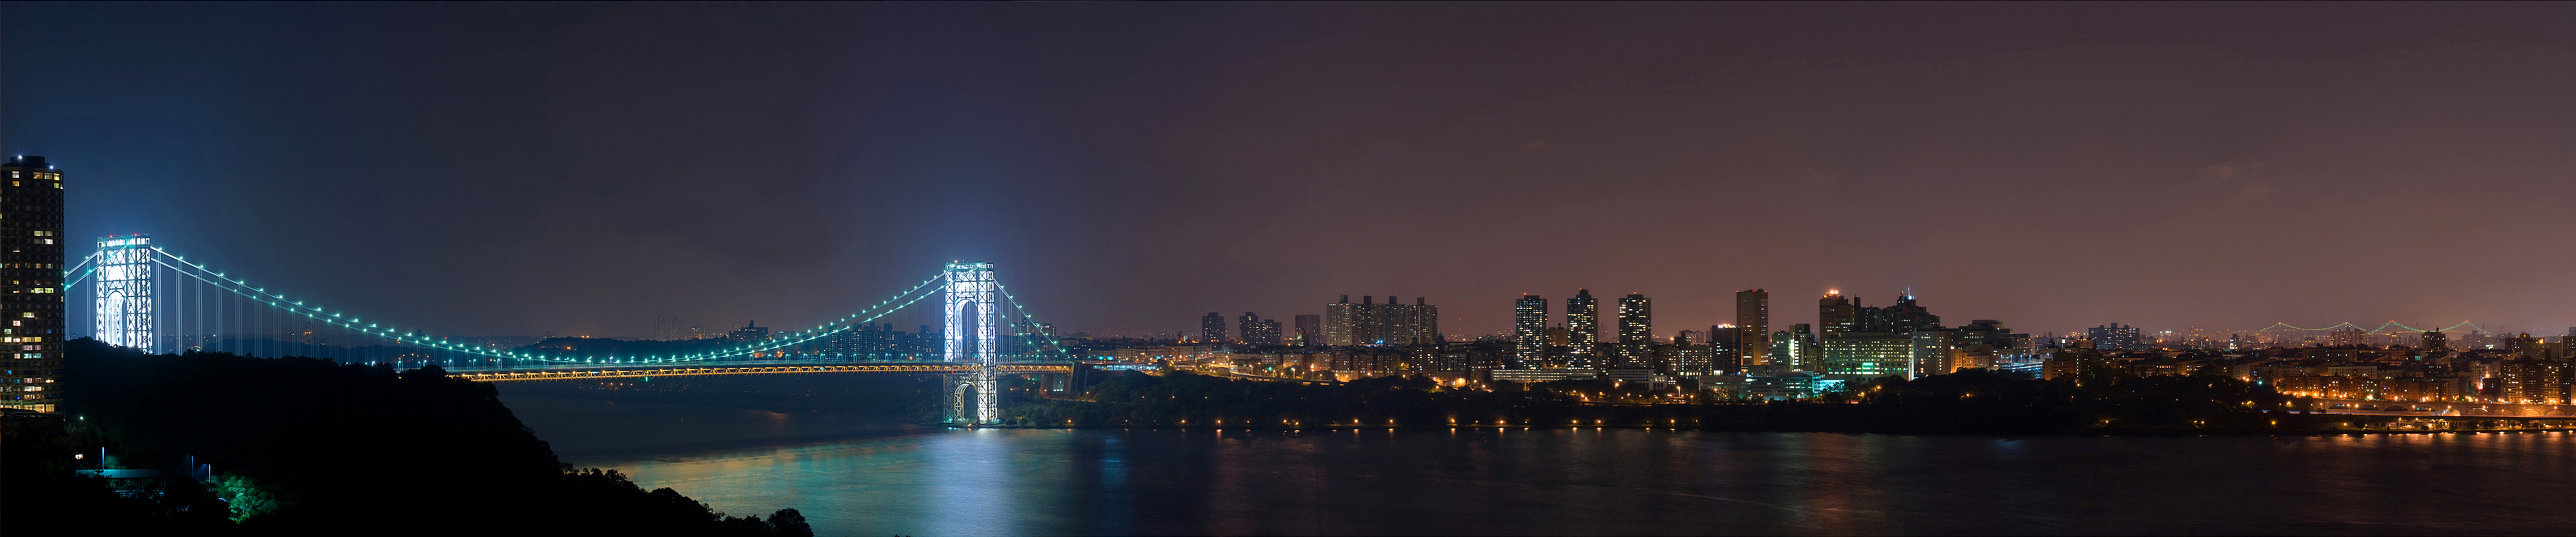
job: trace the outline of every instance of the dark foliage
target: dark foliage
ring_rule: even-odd
[[[798,514],[785,509],[766,522],[757,517],[727,517],[668,488],[645,492],[614,471],[571,470],[503,406],[492,386],[450,378],[434,367],[400,373],[383,366],[347,365],[309,358],[258,359],[225,354],[145,355],[81,339],[68,345],[65,416],[100,433],[126,461],[164,461],[190,456],[273,497],[261,512],[242,521],[239,530],[258,532],[449,534],[470,532],[689,535],[810,535]],[[99,528],[99,518],[137,507],[89,501],[89,508],[44,518],[73,527]],[[47,484],[71,494],[89,494],[79,479]],[[172,489],[163,498],[198,498],[208,494]],[[12,512],[17,507],[19,474],[11,472]],[[37,521],[14,514],[8,517],[13,530]],[[178,487],[193,486],[194,480],[174,479]]]

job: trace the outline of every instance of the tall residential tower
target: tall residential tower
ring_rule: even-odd
[[[0,331],[15,348],[0,364],[0,407],[47,412],[56,411],[55,395],[63,365],[64,302],[60,278],[64,267],[63,214],[64,203],[62,173],[37,155],[11,158],[0,170],[6,174],[5,205],[0,205],[0,233],[7,237],[6,261],[0,261],[0,271],[5,271],[9,292],[6,302],[0,302],[0,315],[9,321]]]

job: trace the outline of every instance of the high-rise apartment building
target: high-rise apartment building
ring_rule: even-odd
[[[1640,293],[1632,293],[1619,300],[1618,325],[1618,368],[1646,368],[1650,363],[1654,342],[1652,338],[1651,301]]]
[[[1438,324],[1438,306],[1427,304],[1427,298],[1417,297],[1414,304],[1398,304],[1397,297],[1389,296],[1385,309],[1385,324],[1383,344],[1394,345],[1425,345],[1438,343],[1441,339]]]
[[[1566,320],[1565,327],[1567,331],[1570,357],[1574,363],[1589,365],[1598,363],[1599,325],[1597,300],[1588,293],[1588,289],[1578,289],[1577,295],[1567,299]]]
[[[15,347],[6,360],[0,360],[0,408],[13,408],[43,412],[56,412],[56,397],[63,365],[64,298],[60,291],[65,245],[62,238],[64,198],[62,173],[39,156],[19,156],[0,166],[0,173],[6,173],[6,205],[0,205],[0,233],[8,238],[6,260],[0,263],[9,284],[8,302],[0,302],[0,315],[10,322],[0,332]]]
[[[2419,340],[2423,350],[2422,356],[2426,359],[2437,359],[2447,356],[2450,350],[2447,335],[2438,330],[2431,330],[2420,333]]]
[[[1219,344],[1226,342],[1226,321],[1224,316],[1217,312],[1208,312],[1202,317],[1201,338],[1202,343]]]
[[[2094,348],[2113,350],[2135,350],[2143,348],[2143,342],[2138,328],[2134,326],[2111,323],[2086,329],[2086,338],[2094,343]]]
[[[1326,344],[1337,346],[1358,345],[1413,345],[1437,343],[1440,339],[1437,305],[1427,305],[1427,299],[1417,298],[1415,304],[1400,304],[1398,297],[1390,296],[1385,304],[1375,303],[1374,296],[1364,296],[1361,303],[1351,304],[1346,294],[1339,302],[1328,305],[1324,321]]]
[[[1247,344],[1272,345],[1280,345],[1283,336],[1279,322],[1274,319],[1262,319],[1253,312],[1245,312],[1238,325],[1241,333],[1241,341]]]
[[[1547,320],[1547,301],[1540,296],[1524,294],[1514,305],[1514,358],[1517,362],[1513,367],[1522,368],[1535,368],[1545,363],[1548,331]]]
[[[1327,305],[1324,317],[1325,346],[1347,346],[1355,344],[1359,336],[1356,332],[1361,321],[1361,309],[1359,305],[1350,303],[1348,295],[1343,295],[1338,302]]]
[[[1322,316],[1309,314],[1294,315],[1295,328],[1298,338],[1298,344],[1304,346],[1319,346],[1324,345],[1325,337]]]
[[[1735,326],[1738,330],[1739,336],[1736,342],[1737,361],[1738,365],[1760,365],[1768,363],[1771,330],[1767,289],[1753,289],[1736,292],[1736,317]]]
[[[2497,375],[2504,401],[2514,403],[2553,404],[2569,404],[2570,382],[2576,380],[2576,366],[2563,362],[2524,358],[2516,358],[2497,363]]]

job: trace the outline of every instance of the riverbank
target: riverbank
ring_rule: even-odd
[[[128,530],[161,533],[319,533],[444,534],[494,531],[547,534],[811,535],[795,509],[776,509],[767,516],[727,516],[672,490],[639,488],[621,474],[566,465],[500,402],[492,385],[454,379],[435,367],[411,371],[306,358],[261,359],[224,354],[149,355],[84,339],[69,342],[62,417],[47,430],[10,430],[6,514],[12,529]],[[116,481],[77,477],[77,469],[161,470],[157,479]]]

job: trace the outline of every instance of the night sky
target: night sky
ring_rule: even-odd
[[[173,250],[294,296],[437,333],[645,335],[659,314],[706,324],[810,325],[872,303],[958,259],[990,260],[1036,314],[1068,331],[1190,331],[1205,310],[1289,319],[1347,294],[1430,298],[1451,335],[1502,331],[1518,294],[1645,293],[1655,298],[1659,333],[1732,321],[1732,290],[1772,289],[1776,323],[1813,322],[1815,295],[1834,288],[1881,306],[1907,288],[1948,322],[1996,318],[2027,332],[2067,331],[2112,321],[2162,328],[2461,322],[2558,336],[2576,315],[2576,4],[1508,4],[46,4],[0,4],[0,151],[49,157],[70,178],[70,236],[150,232]]]

